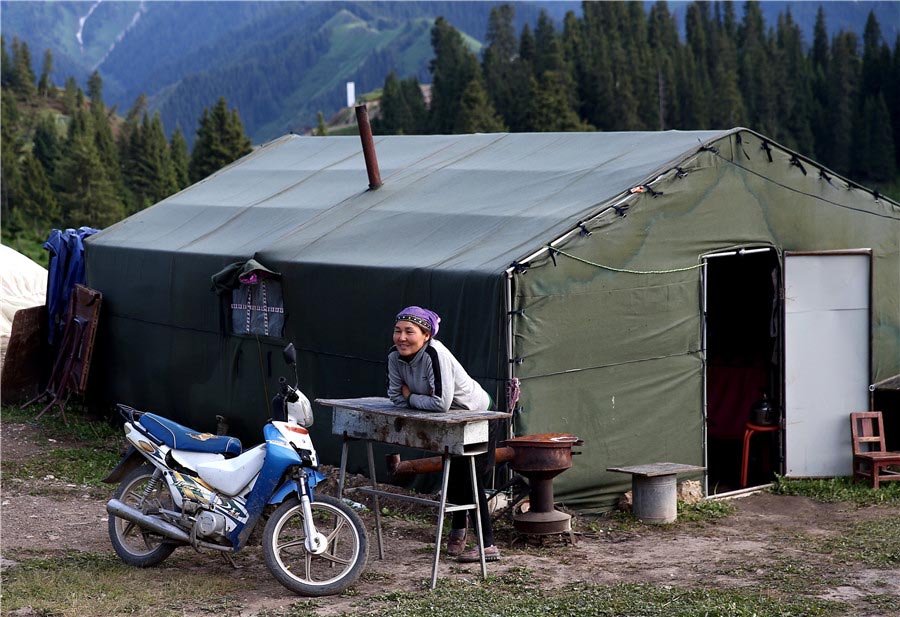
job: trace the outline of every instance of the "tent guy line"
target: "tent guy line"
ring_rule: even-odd
[[[518,376],[519,382],[555,376],[609,368],[628,365],[657,360],[664,360],[677,357],[691,356],[706,351],[693,349],[679,353],[639,358],[627,361],[581,367],[570,368],[558,371],[532,375]],[[525,358],[516,358],[516,364],[522,364]]]
[[[849,210],[893,220],[900,220],[900,217],[868,211],[863,209],[838,203],[816,195],[793,188],[746,167],[728,158],[723,156],[718,151],[711,151],[714,155],[731,164],[747,172],[757,176],[778,186],[787,190],[842,208]],[[847,189],[855,189],[862,190],[872,193],[869,190],[847,182]],[[826,181],[832,185],[831,178],[825,176]],[[820,178],[824,170],[820,169]],[[812,161],[807,161],[808,164],[812,165]],[[878,195],[872,194],[877,199]]]
[[[677,273],[705,267],[706,263],[701,263],[690,266],[679,268],[663,270],[648,270],[644,271],[619,268],[593,262],[576,256],[556,248],[548,245],[548,249],[552,255],[556,254],[560,254],[575,260],[589,265],[608,270],[622,273],[626,273],[644,275]]]

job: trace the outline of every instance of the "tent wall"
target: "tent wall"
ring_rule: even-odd
[[[277,391],[279,377],[293,378],[280,353],[289,341],[297,346],[301,387],[310,399],[384,395],[386,388],[386,355],[392,343],[393,318],[402,307],[415,303],[433,307],[443,318],[439,336],[495,398],[503,391],[502,330],[499,326],[501,278],[464,272],[439,272],[290,262],[277,252],[261,252],[255,257],[269,268],[281,273],[286,321],[283,339],[234,335],[227,333],[227,312],[222,312],[222,300],[211,291],[210,277],[231,262],[253,257],[158,252],[103,246],[89,247],[88,283],[104,291],[104,311],[92,375],[102,385],[100,405],[120,402],[166,415],[199,430],[216,431],[216,414],[228,417],[232,433],[249,444],[259,443],[270,399]],[[323,463],[339,463],[339,439],[332,436],[330,410],[317,407],[313,436]]]
[[[609,270],[560,254],[543,253],[513,277],[514,312],[512,325],[516,376],[521,379],[520,413],[516,433],[571,432],[585,439],[582,458],[555,482],[557,499],[578,509],[597,510],[609,507],[628,486],[628,477],[604,471],[608,467],[665,461],[698,464],[702,462],[703,382],[700,272],[696,267],[704,253],[744,246],[773,246],[782,251],[872,248],[874,256],[873,324],[873,379],[897,374],[900,362],[900,208],[834,177],[829,184],[810,161],[801,160],[807,174],[791,161],[793,155],[773,145],[770,163],[759,136],[744,131],[714,143],[715,151],[703,150],[685,159],[651,185],[655,192],[634,193],[614,210],[586,224],[592,235],[574,234],[556,248],[578,258],[614,268],[656,273],[638,274]]]

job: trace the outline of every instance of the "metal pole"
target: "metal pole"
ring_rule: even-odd
[[[357,121],[369,180],[369,189],[373,190],[377,189],[383,185],[381,178],[375,151],[373,138],[366,105],[360,105],[355,108]]]

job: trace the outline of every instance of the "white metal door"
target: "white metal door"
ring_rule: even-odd
[[[790,477],[820,477],[850,475],[852,458],[849,413],[867,409],[870,378],[870,343],[871,251],[862,250],[818,253],[785,253],[784,281],[785,291],[784,305],[785,435],[786,475]]]

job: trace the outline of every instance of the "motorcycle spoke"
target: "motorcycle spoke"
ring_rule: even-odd
[[[305,578],[308,580],[313,580],[312,567],[313,560],[312,562],[313,554],[307,551],[305,554],[304,564],[305,566]]]
[[[305,538],[300,538],[292,540],[280,544],[276,547],[279,552],[292,548],[298,545],[305,549]]]
[[[338,534],[340,532],[348,525],[343,519],[339,519],[333,530],[327,537],[327,541],[330,546],[334,541]]]

